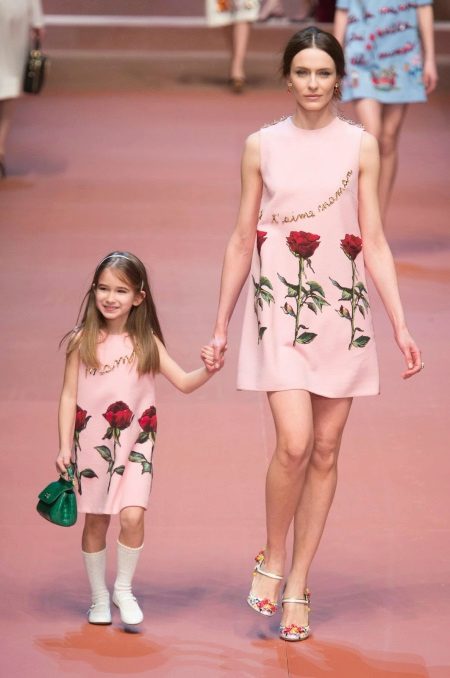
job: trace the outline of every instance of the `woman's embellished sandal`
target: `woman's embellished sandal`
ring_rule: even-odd
[[[266,598],[260,598],[254,595],[253,596],[251,590],[247,598],[247,603],[257,612],[265,616],[272,616],[278,610],[279,606],[277,602]],[[256,566],[254,569],[253,576],[260,574],[267,577],[281,581],[284,577],[261,569],[264,561],[264,552],[262,549],[255,558]]]
[[[294,624],[290,624],[289,626],[280,625],[280,638],[286,641],[296,642],[307,639],[310,634],[310,625],[302,626]],[[282,598],[282,605],[289,603],[307,605],[308,613],[310,610],[310,593],[307,588],[304,593],[304,598],[299,599],[295,598]]]

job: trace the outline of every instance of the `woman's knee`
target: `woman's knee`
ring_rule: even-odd
[[[311,463],[316,470],[323,472],[329,472],[336,468],[340,444],[340,440],[334,437],[322,436],[316,436],[314,442],[313,450],[311,456]]]
[[[285,469],[295,472],[303,470],[309,461],[312,449],[312,441],[308,440],[301,440],[288,437],[284,437],[278,440],[276,454],[279,461]]]
[[[134,531],[140,530],[143,528],[144,520],[144,509],[137,507],[123,509],[120,513],[120,521],[121,529],[126,532],[129,531],[133,532]]]

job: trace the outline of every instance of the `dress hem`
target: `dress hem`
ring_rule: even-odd
[[[236,390],[240,391],[269,392],[273,392],[293,390],[303,390],[315,395],[328,398],[343,398],[352,397],[375,396],[380,395],[380,389],[373,391],[349,393],[341,394],[335,394],[331,395],[323,392],[302,386],[295,386],[273,387],[269,388],[263,387],[255,387],[237,386]]]
[[[120,507],[118,510],[112,511],[93,511],[87,510],[77,507],[78,513],[90,514],[95,515],[118,515],[123,509],[133,507],[138,507],[147,510],[148,505],[144,505],[139,503],[131,503]]]

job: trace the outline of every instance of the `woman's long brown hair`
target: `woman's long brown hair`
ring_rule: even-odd
[[[102,333],[106,331],[106,323],[104,318],[97,308],[95,300],[95,291],[101,274],[106,268],[110,268],[128,284],[136,293],[145,292],[145,299],[137,306],[133,306],[127,319],[125,329],[133,344],[137,360],[137,370],[140,375],[151,372],[156,373],[159,369],[159,352],[154,336],[155,334],[164,345],[164,340],[151,292],[145,267],[141,261],[134,255],[125,251],[115,251],[105,257],[96,268],[91,285],[82,302],[78,316],[76,327],[64,336],[61,343],[68,339],[67,355],[79,348],[81,362],[88,368],[99,368],[97,349]]]

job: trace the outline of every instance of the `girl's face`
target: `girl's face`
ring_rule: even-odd
[[[129,314],[133,306],[139,306],[145,297],[145,292],[136,293],[133,287],[128,283],[124,277],[118,275],[113,268],[105,268],[100,275],[95,290],[95,300],[97,308],[104,318],[107,323],[119,327],[124,327]]]
[[[316,48],[307,48],[296,54],[291,63],[290,73],[287,79],[289,88],[299,106],[308,111],[320,111],[328,105],[333,97],[335,85],[338,79],[333,59],[323,50]]]

